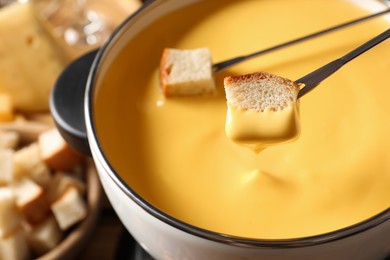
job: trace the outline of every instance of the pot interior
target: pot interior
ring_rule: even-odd
[[[104,47],[94,72],[91,108],[94,136],[101,149],[97,151],[111,168],[115,179],[128,185],[128,193],[144,201],[143,207],[149,207],[175,222],[220,234],[257,240],[273,240],[309,237],[351,227],[387,210],[390,203],[390,162],[389,111],[387,78],[389,63],[382,57],[390,55],[389,42],[385,42],[353,62],[322,83],[319,87],[300,101],[301,134],[297,141],[272,147],[257,154],[228,140],[225,134],[226,101],[223,86],[223,77],[265,70],[291,79],[297,79],[330,61],[343,55],[389,27],[389,15],[251,60],[215,75],[217,90],[216,95],[165,98],[160,91],[159,64],[164,48],[191,49],[208,46],[215,62],[256,51],[384,9],[378,1],[307,1],[303,0],[291,1],[214,1],[155,1],[120,27],[109,43]]]

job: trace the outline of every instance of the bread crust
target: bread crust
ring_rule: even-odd
[[[164,96],[169,96],[169,94],[167,90],[168,80],[167,81],[168,73],[166,66],[170,51],[170,49],[169,48],[165,48],[162,55],[160,63],[160,85]]]
[[[267,79],[271,80],[276,83],[282,84],[286,86],[290,87],[291,90],[294,91],[298,92],[300,89],[299,84],[289,79],[281,77],[277,75],[266,72],[255,72],[253,73],[241,75],[231,76],[224,78],[224,82],[225,88],[229,88],[232,87],[232,84],[242,83],[249,82],[255,80],[262,80]]]
[[[54,215],[61,230],[66,230],[86,217],[88,210],[84,200],[83,200],[82,196],[77,188],[73,186],[69,186],[51,205],[51,209]]]
[[[83,156],[79,154],[75,151],[65,142],[60,134],[57,129],[54,128],[45,132],[41,133],[38,139],[38,143],[40,151],[40,156],[43,162],[47,165],[54,170],[59,170],[68,171],[83,161]]]
[[[41,223],[48,217],[50,213],[49,204],[47,200],[43,191],[41,191],[29,200],[29,201],[22,205],[18,205],[19,208],[26,220],[26,221],[32,225],[36,225]]]

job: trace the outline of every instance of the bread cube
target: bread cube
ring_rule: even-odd
[[[0,149],[14,149],[16,148],[18,144],[20,139],[20,135],[15,131],[0,131]]]
[[[70,174],[65,172],[57,171],[52,178],[48,187],[46,195],[50,203],[54,201],[58,198],[70,187],[74,187],[81,193],[79,194],[84,194],[86,188],[84,183]]]
[[[230,106],[237,107],[243,110],[252,110],[262,112],[269,110],[274,111],[280,111],[289,107],[297,102],[298,102],[297,97],[300,89],[300,85],[289,79],[281,77],[277,75],[265,72],[256,72],[249,74],[232,76],[224,78],[224,85],[227,103]]]
[[[16,204],[15,198],[11,189],[7,187],[2,187],[0,190],[0,237],[5,237],[14,232],[19,228],[22,219],[19,211]]]
[[[216,90],[215,84],[212,72],[211,54],[209,48],[201,48],[189,50],[181,50],[169,48],[166,48],[163,53],[160,65],[160,76],[161,86],[163,93],[166,97],[177,96],[197,95],[202,94],[211,93]]]
[[[57,245],[58,245],[61,240],[63,236],[63,232],[60,229],[54,217],[50,216],[43,222],[39,226],[30,227],[27,233],[27,239],[30,246],[34,253],[38,255],[42,255],[48,252],[52,249]]]
[[[41,186],[46,187],[50,179],[50,171],[48,167],[42,162],[39,147],[37,143],[33,143],[28,146],[24,147],[21,149],[15,152],[14,157],[14,174],[15,178],[29,177],[30,178]]]
[[[298,138],[300,132],[299,115],[299,102],[297,98],[300,89],[300,85],[291,80],[266,72],[258,72],[249,74],[232,76],[224,78],[224,84],[228,109],[226,119],[225,131],[228,138],[241,145],[248,147],[257,153],[268,146],[292,141]]]
[[[87,208],[86,204],[77,188],[73,186],[68,187],[61,197],[60,197],[51,205],[51,209],[61,229],[61,230],[65,230],[69,228],[86,217],[87,213]]]
[[[16,200],[16,204],[26,220],[32,224],[38,224],[45,220],[50,213],[49,206],[48,202],[45,196],[44,191],[40,186],[31,180],[26,177],[18,179],[11,183],[11,186],[15,195]]]
[[[28,176],[30,178],[39,185],[44,188],[48,188],[47,187],[51,179],[51,175],[50,170],[47,165],[42,162],[41,162],[37,164],[29,171]]]
[[[15,232],[4,237],[0,237],[0,260],[25,260],[30,259],[30,254],[25,232],[22,228],[18,228]]]
[[[37,143],[33,143],[27,146],[26,146],[15,152],[14,159],[15,174],[17,177],[24,176],[28,176],[28,172],[34,167],[41,162],[40,156],[39,147]]]
[[[56,128],[43,132],[39,137],[38,142],[40,150],[41,158],[51,169],[57,170],[61,170],[65,171],[70,170],[74,167],[82,162],[83,157],[74,151],[64,140]]]
[[[13,150],[9,149],[0,149],[0,187],[1,185],[5,185],[13,180],[13,155],[14,154]]]

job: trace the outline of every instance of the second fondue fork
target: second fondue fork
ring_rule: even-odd
[[[300,90],[298,94],[298,98],[300,98],[322,82],[325,79],[331,75],[347,63],[378,44],[390,37],[390,29],[387,30],[375,37],[368,41],[342,57],[331,62],[295,81],[295,82],[304,84],[304,87]]]
[[[250,54],[243,56],[237,57],[214,64],[212,68],[214,73],[221,71],[241,62],[276,50],[296,44],[328,33],[362,22],[382,15],[390,12],[390,8],[383,11],[379,12],[363,17],[329,28],[301,37],[269,48]]]

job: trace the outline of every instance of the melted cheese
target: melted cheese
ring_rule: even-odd
[[[95,100],[95,117],[98,138],[110,163],[133,190],[155,206],[176,218],[202,228],[231,235],[254,238],[287,238],[315,235],[345,227],[364,220],[388,208],[390,204],[390,127],[389,115],[390,109],[388,80],[389,62],[384,57],[390,56],[390,41],[384,42],[352,62],[328,79],[300,101],[301,132],[297,141],[270,147],[258,154],[232,142],[225,136],[226,101],[223,89],[223,78],[228,75],[243,74],[261,70],[295,79],[346,53],[365,41],[388,28],[389,22],[383,17],[245,62],[216,76],[218,95],[163,99],[159,85],[158,68],[162,52],[165,47],[188,49],[204,46],[210,47],[214,62],[258,50],[368,14],[372,11],[345,0],[313,1],[302,0],[248,1],[230,1],[205,1],[169,15],[157,21],[137,36],[113,61],[109,70],[101,73]],[[356,1],[374,8],[378,2],[372,0]]]
[[[239,108],[228,104],[226,120],[226,136],[237,143],[248,147],[256,152],[259,152],[269,146],[293,140],[299,135],[299,122],[298,107],[296,103],[295,103],[282,110],[276,111],[268,110],[264,111],[248,110]]]

